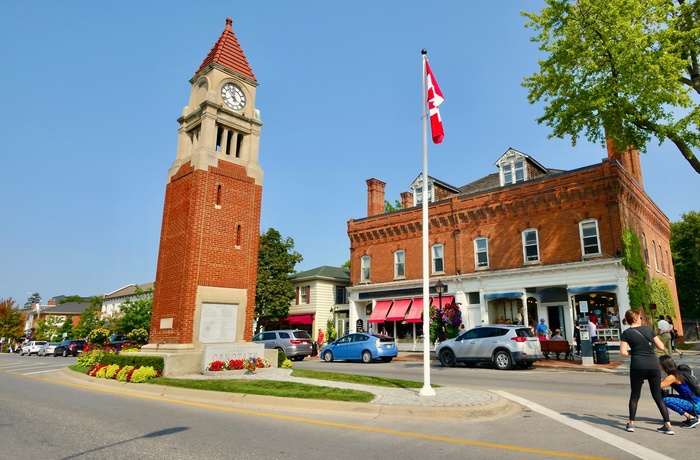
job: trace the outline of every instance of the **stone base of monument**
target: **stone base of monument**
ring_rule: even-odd
[[[174,349],[161,345],[157,350],[155,346],[145,346],[141,349],[141,353],[156,356],[162,356],[165,363],[163,377],[175,377],[185,375],[210,373],[206,369],[209,363],[216,360],[227,361],[233,359],[244,359],[262,357],[267,359],[273,369],[278,368],[278,352],[274,349],[265,349],[264,345],[256,343],[222,343],[204,345],[201,351],[195,351],[193,346],[180,346]],[[246,372],[242,371],[225,371],[228,372]]]

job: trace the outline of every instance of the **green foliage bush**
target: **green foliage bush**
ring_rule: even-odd
[[[292,360],[286,359],[281,363],[280,367],[284,369],[291,369],[293,366]]]
[[[120,369],[120,366],[115,364],[111,364],[113,365],[106,366],[105,369],[105,373],[104,377],[108,379],[112,379],[116,376]]]
[[[144,366],[136,369],[133,373],[131,379],[131,383],[142,383],[148,380],[148,379],[157,377],[157,372],[153,367],[149,366]]]
[[[278,349],[278,363],[283,363],[286,359],[287,361],[287,357],[284,351],[280,349],[279,351]]]
[[[149,333],[146,329],[142,328],[138,328],[133,330],[128,334],[127,333],[128,338],[138,345],[142,345],[147,343],[149,335]]]
[[[99,359],[98,363],[110,365],[111,364],[116,364],[122,367],[128,366],[143,367],[151,367],[161,372],[164,370],[164,358],[161,356],[154,356],[142,355],[134,353],[122,353],[118,354],[112,353],[104,353]]]
[[[109,337],[111,333],[109,329],[101,327],[92,330],[87,335],[86,339],[89,343],[101,346],[109,342]]]
[[[126,382],[129,372],[130,372],[136,368],[133,366],[124,366],[117,374],[116,381]]]

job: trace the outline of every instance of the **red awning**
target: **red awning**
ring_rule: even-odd
[[[304,315],[293,315],[286,318],[283,321],[291,325],[298,324],[305,324],[309,325],[313,323],[313,315],[308,314]]]
[[[454,298],[454,296],[449,295],[445,295],[441,297],[442,303],[442,307],[443,307],[453,302]],[[439,303],[439,297],[432,297],[431,304],[433,307],[437,308]]]
[[[421,316],[423,312],[423,298],[422,297],[418,298],[414,298],[409,311],[404,320],[408,323],[413,323],[422,322]]]
[[[379,323],[384,322],[387,314],[393,301],[389,300],[387,301],[378,301],[376,304],[372,313],[367,321],[369,323]]]
[[[411,303],[412,299],[402,299],[398,300],[395,300],[391,309],[389,313],[386,318],[386,321],[403,321],[407,311]]]

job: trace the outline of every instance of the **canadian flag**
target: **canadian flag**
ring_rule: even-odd
[[[432,138],[434,143],[437,144],[441,143],[444,138],[444,130],[439,110],[439,106],[444,100],[443,95],[437,83],[427,60],[426,60],[427,99],[431,126]]]

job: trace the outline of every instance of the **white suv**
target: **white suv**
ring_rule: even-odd
[[[511,369],[515,364],[522,368],[528,368],[536,361],[544,359],[538,338],[534,336],[531,328],[521,325],[516,325],[494,324],[496,325],[482,325],[461,333],[458,337],[441,342],[436,349],[436,355],[443,366],[454,367],[458,361],[470,367],[479,362],[490,362],[498,369],[502,370]]]
[[[21,349],[20,354],[21,356],[26,354],[27,355],[31,355],[33,354],[38,355],[39,349],[48,342],[46,341],[31,341],[24,344]]]

